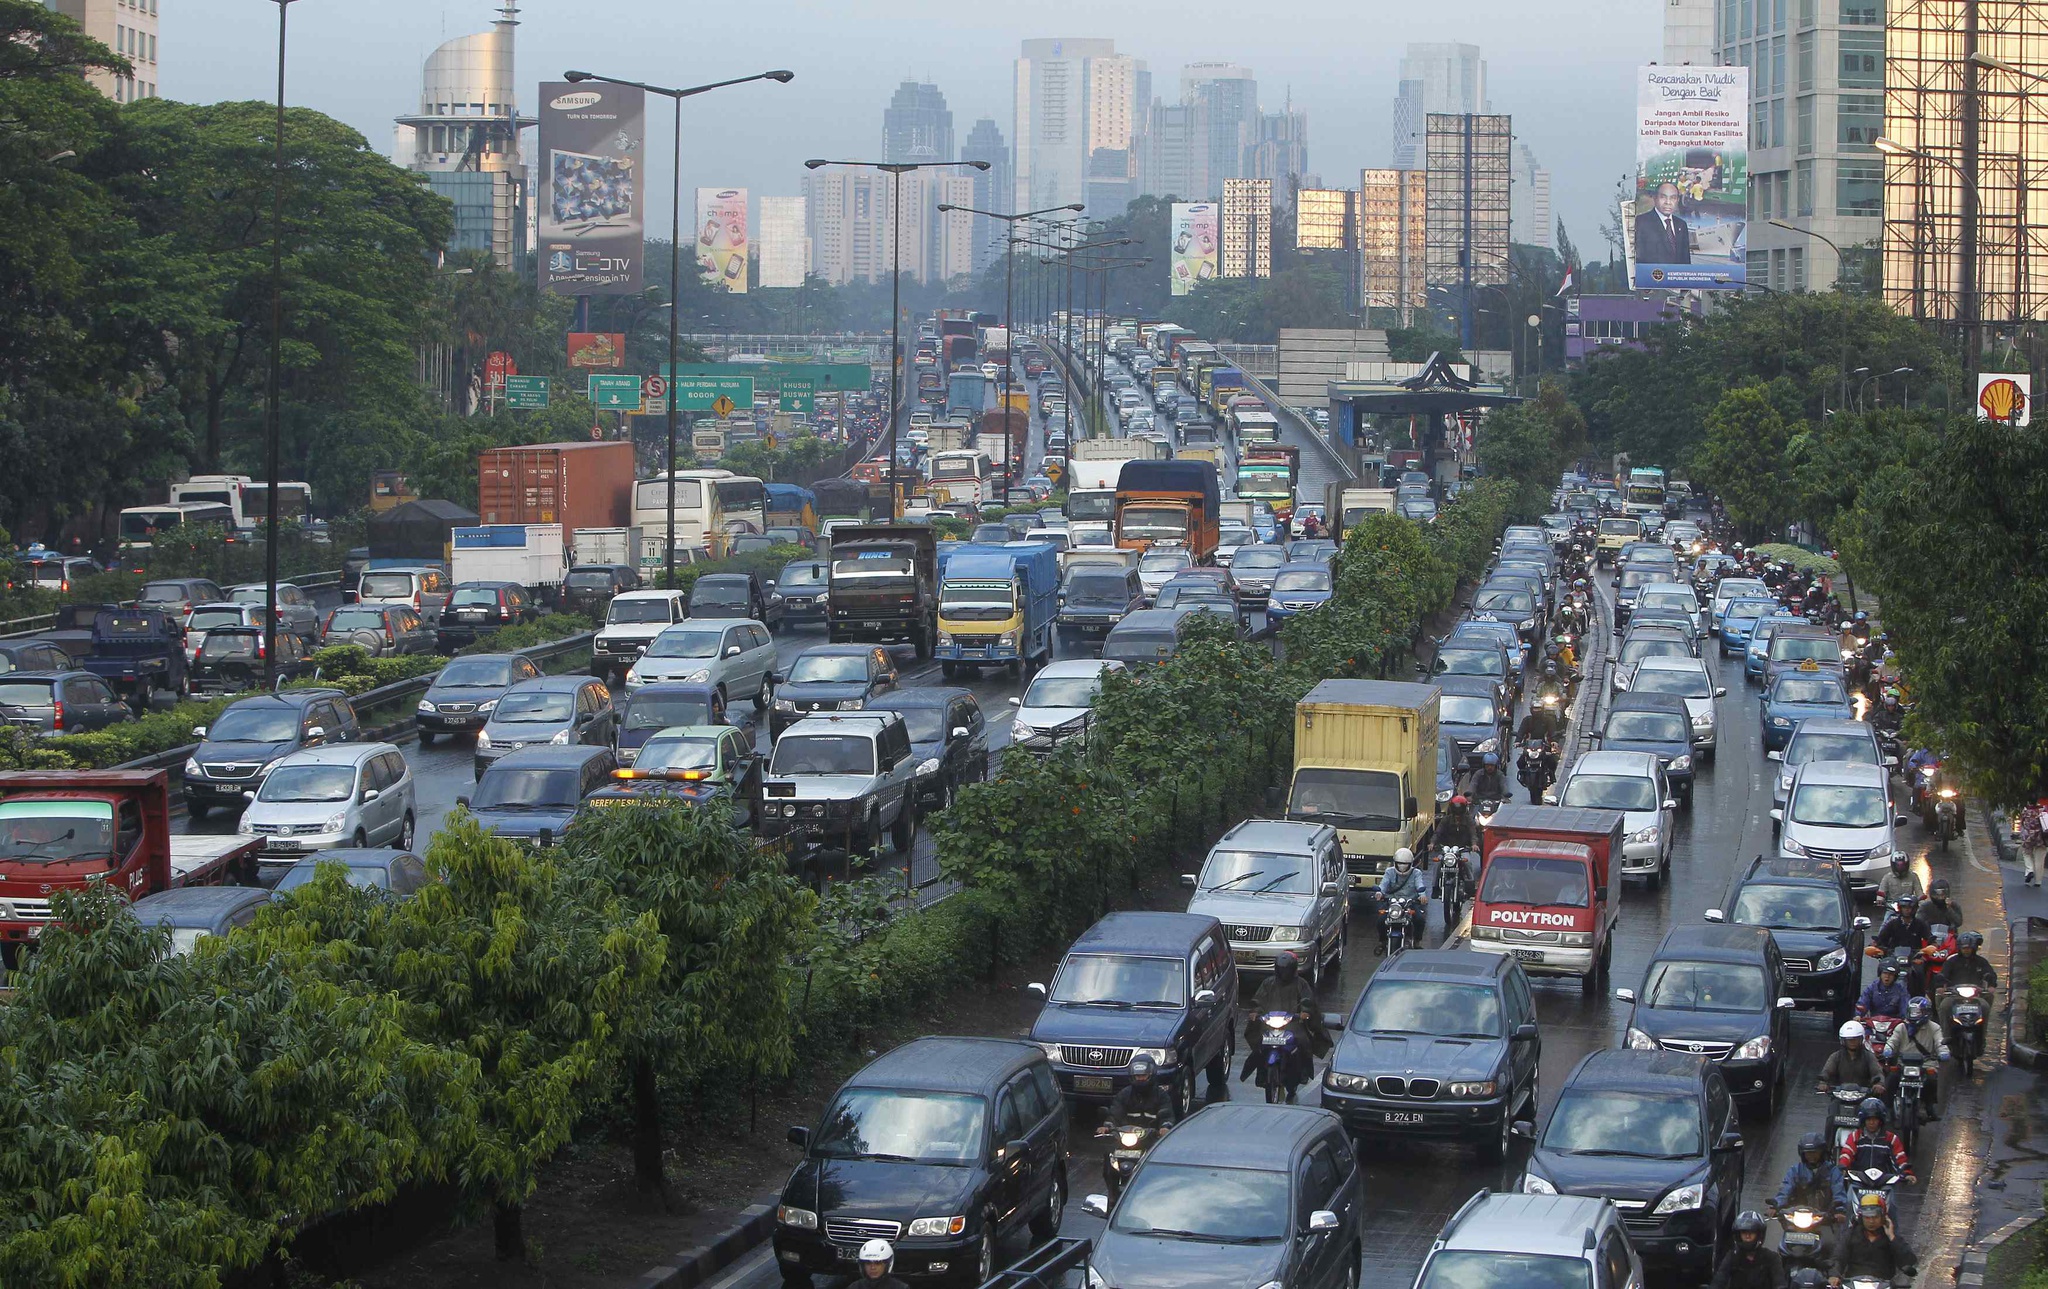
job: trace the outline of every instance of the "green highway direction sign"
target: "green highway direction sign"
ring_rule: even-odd
[[[785,376],[782,381],[778,396],[779,410],[808,416],[814,408],[815,384],[812,380]]]
[[[755,381],[749,376],[699,375],[686,372],[671,381],[678,411],[711,412],[714,404],[721,396],[729,398],[736,408],[751,409],[755,395]]]
[[[550,406],[551,388],[551,378],[544,376],[524,376],[512,375],[505,378],[503,389],[505,404],[509,409],[522,410],[542,410]]]
[[[593,374],[588,377],[588,393],[590,401],[596,409],[632,413],[638,413],[642,406],[642,378],[637,375],[611,374]]]
[[[871,368],[867,363],[806,364],[770,362],[766,363],[713,363],[679,364],[674,368],[679,378],[703,377],[751,378],[757,391],[762,394],[779,394],[784,385],[791,382],[809,382],[813,393],[865,392],[870,388]],[[744,402],[735,396],[735,403]]]

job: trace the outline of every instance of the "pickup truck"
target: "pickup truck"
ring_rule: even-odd
[[[93,624],[99,612],[119,608],[113,604],[69,604],[56,609],[52,626],[36,635],[36,639],[55,645],[71,657],[75,663],[82,663],[92,652]]]
[[[160,691],[182,696],[190,692],[183,623],[160,610],[145,608],[100,609],[94,617],[91,652],[84,661],[84,668],[103,679],[140,714],[148,713],[153,695]]]

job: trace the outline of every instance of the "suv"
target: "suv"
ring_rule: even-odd
[[[536,745],[591,744],[609,748],[617,741],[618,715],[609,690],[601,681],[582,676],[545,676],[512,684],[502,694],[476,739],[473,754],[473,768],[479,779],[492,762],[512,752]]]
[[[180,619],[195,606],[223,601],[227,598],[217,583],[210,580],[196,579],[167,579],[147,582],[141,588],[136,601],[136,607],[158,610]]]
[[[700,576],[692,586],[687,599],[686,612],[688,617],[718,619],[741,618],[762,622],[772,630],[782,624],[785,605],[782,597],[774,591],[775,581],[764,582],[753,573],[717,573]]]
[[[783,568],[777,580],[783,603],[783,623],[824,623],[828,616],[828,563],[823,557],[794,560]]]
[[[418,611],[404,604],[360,604],[342,606],[329,612],[322,630],[322,643],[326,646],[352,645],[363,649],[373,657],[434,653],[434,631]]]
[[[1886,755],[1879,744],[1874,727],[1865,721],[1834,718],[1808,717],[1797,722],[1782,752],[1766,751],[1766,759],[1781,764],[1775,778],[1773,806],[1782,811],[1787,799],[1797,767],[1809,761],[1824,760],[1860,762],[1891,768],[1897,759]],[[1779,826],[1774,817],[1773,830],[1774,836]]]
[[[310,647],[316,644],[319,635],[320,613],[312,595],[303,588],[289,582],[279,582],[275,591],[280,629],[295,633]],[[235,603],[253,607],[257,615],[249,620],[258,623],[267,598],[267,586],[261,582],[234,586],[228,592],[228,598]]]
[[[1854,891],[1862,895],[1874,892],[1898,846],[1894,829],[1908,823],[1908,816],[1894,813],[1888,770],[1884,766],[1834,761],[1809,761],[1795,769],[1785,808],[1770,811],[1779,826],[1778,855],[1787,858],[1829,859],[1839,864]]]
[[[898,672],[885,646],[847,643],[818,645],[802,651],[776,679],[776,692],[770,717],[770,739],[779,737],[786,727],[812,713],[863,710],[878,698],[897,689]]]
[[[906,725],[900,713],[878,711],[811,716],[794,723],[776,743],[764,788],[764,802],[759,826],[763,837],[791,836],[831,843],[842,842],[849,855],[877,849],[886,830],[896,850],[907,855],[915,839],[916,821],[913,797],[917,765]]]
[[[1387,961],[1369,980],[1344,1026],[1344,1033],[1323,1076],[1322,1105],[1338,1113],[1352,1133],[1476,1139],[1491,1159],[1505,1158],[1512,1141],[1512,1125],[1521,1112],[1535,1114],[1541,1046],[1532,994],[1522,967],[1512,956],[1417,948]]]
[[[751,697],[757,710],[765,710],[771,705],[775,680],[776,650],[764,623],[737,619],[695,618],[664,629],[642,652],[625,676],[627,690],[666,680],[713,684],[731,700]]]
[[[1086,1280],[1090,1286],[1172,1285],[1179,1289],[1233,1289],[1254,1284],[1272,1289],[1316,1289],[1353,1283],[1362,1258],[1363,1170],[1340,1120],[1328,1110],[1303,1106],[1221,1103],[1204,1108],[1157,1142],[1130,1178],[1113,1212],[1105,1196],[1089,1195],[1083,1208],[1110,1221],[1092,1249]]]
[[[459,584],[452,592],[436,626],[435,643],[437,653],[452,653],[489,632],[534,621],[538,613],[527,591],[517,583],[501,581],[472,581]]]
[[[668,626],[683,621],[686,616],[684,593],[674,590],[625,591],[613,597],[606,609],[605,625],[595,633],[590,674],[601,679],[608,679],[631,668],[645,648]]]
[[[135,719],[135,714],[104,680],[94,674],[67,668],[42,672],[12,671],[0,676],[0,726],[37,733],[64,734],[86,732]]]
[[[950,809],[959,786],[987,779],[990,760],[986,717],[968,689],[947,687],[898,688],[870,703],[868,710],[897,712],[904,717],[916,762],[915,793],[919,811]]]
[[[439,568],[428,566],[397,566],[366,569],[358,582],[353,602],[369,605],[388,604],[408,606],[427,620],[437,619],[444,610],[450,591],[448,575]]]
[[[1784,990],[1802,1007],[1829,1011],[1836,1026],[1851,1018],[1859,995],[1865,933],[1871,919],[1855,914],[1852,893],[1838,865],[1829,860],[1757,858],[1753,859],[1731,888],[1725,908],[1709,908],[1704,916],[1709,923],[1727,922],[1768,928],[1783,956]]]
[[[610,784],[617,762],[609,746],[541,746],[529,747],[500,758],[483,771],[471,793],[457,797],[457,805],[470,810],[483,827],[502,836],[548,845],[569,826],[587,797]]]
[[[1063,1092],[1080,1102],[1105,1103],[1128,1082],[1128,1065],[1140,1055],[1153,1059],[1162,1083],[1173,1092],[1178,1118],[1185,1119],[1197,1108],[1197,1072],[1206,1071],[1211,1093],[1225,1085],[1236,1033],[1237,972],[1222,926],[1212,917],[1160,912],[1117,912],[1103,918],[1071,944],[1049,988],[1036,982],[1027,988],[1047,1001],[1029,1033],[1052,1061]]]
[[[1675,694],[1685,699],[1691,720],[1691,741],[1696,759],[1714,760],[1717,742],[1716,700],[1726,695],[1726,689],[1715,685],[1703,660],[1697,658],[1645,657],[1637,664],[1627,687],[1633,692]]]
[[[772,1243],[787,1289],[809,1289],[814,1275],[844,1276],[864,1242],[879,1237],[893,1243],[895,1277],[973,1286],[987,1282],[997,1271],[1000,1240],[1027,1223],[1034,1241],[1058,1235],[1066,1199],[1069,1114],[1049,1063],[1037,1045],[995,1038],[921,1037],[883,1054],[841,1085],[815,1129],[793,1125],[787,1135],[804,1153],[782,1190]]]
[[[1195,891],[1187,912],[1217,917],[1226,928],[1239,969],[1270,973],[1280,951],[1296,953],[1305,979],[1319,986],[1326,967],[1341,968],[1348,942],[1347,880],[1336,830],[1328,824],[1252,819],[1237,824],[1213,846],[1199,874],[1183,874],[1181,883]]]
[[[1762,925],[1729,925],[1713,920],[1707,925],[1678,926],[1669,931],[1650,959],[1640,990],[1615,989],[1615,998],[1633,1005],[1623,1043],[1632,1050],[1685,1052],[1715,1061],[1733,1096],[1748,1099],[1766,1116],[1776,1114],[1789,1070],[1793,1000],[1789,995],[1782,960],[1771,930]]]
[[[1462,1289],[1470,1285],[1568,1285],[1618,1289],[1644,1284],[1643,1271],[1616,1206],[1591,1197],[1496,1194],[1484,1189],[1471,1197],[1441,1229],[1415,1282],[1415,1289]]]
[[[601,617],[613,598],[620,594],[639,589],[641,584],[638,570],[630,565],[580,564],[571,567],[563,578],[562,597],[564,606],[568,611]]]
[[[191,736],[200,743],[183,767],[183,795],[190,819],[202,820],[213,806],[243,807],[278,759],[307,747],[359,741],[362,731],[354,709],[342,691],[330,689],[289,689],[236,701],[224,709],[210,726],[194,726]]]

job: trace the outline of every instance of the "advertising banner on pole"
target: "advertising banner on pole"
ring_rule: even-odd
[[[2031,375],[2027,373],[2008,373],[1985,372],[1978,375],[1977,419],[2004,422],[2016,427],[2028,427],[2031,422]]]
[[[1174,203],[1171,209],[1171,249],[1169,257],[1170,291],[1173,296],[1187,296],[1198,284],[1216,278],[1219,268],[1219,212],[1216,202],[1202,203]]]
[[[1747,274],[1746,214],[1748,179],[1749,69],[1742,67],[1650,66],[1638,69],[1638,135],[1635,197],[1624,212],[1634,289],[1743,289]]]
[[[572,368],[621,368],[624,362],[625,333],[594,332],[569,332],[567,339],[567,364]]]
[[[639,89],[593,82],[544,82],[541,87],[538,235],[541,288],[566,296],[638,294],[644,288],[645,177],[642,166],[645,138],[645,92]]]
[[[743,188],[697,188],[696,193],[697,232],[695,252],[702,282],[716,291],[743,295],[748,289],[748,263],[750,252],[748,233],[748,191]]]

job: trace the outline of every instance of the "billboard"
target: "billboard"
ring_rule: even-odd
[[[2007,373],[1985,372],[1978,375],[1977,419],[2004,422],[2017,427],[2028,427],[2031,422],[2031,375],[2027,373]]]
[[[540,287],[567,296],[637,294],[643,290],[643,249],[645,218],[645,177],[641,171],[645,134],[644,90],[608,84],[545,82],[541,87],[538,231]]]
[[[599,368],[622,368],[624,364],[625,333],[569,332],[567,338],[567,365],[572,368],[590,369]]]
[[[1216,203],[1174,203],[1171,210],[1172,243],[1169,258],[1170,290],[1173,296],[1187,296],[1198,284],[1216,278],[1219,268],[1219,212]]]
[[[1634,200],[1626,204],[1623,219],[1632,286],[1637,289],[1742,289],[1746,283],[1747,142],[1749,123],[1749,69],[1742,67],[1650,66],[1638,70],[1638,157]]]
[[[1300,189],[1296,196],[1296,249],[1339,251],[1354,249],[1356,240],[1356,214],[1357,194],[1343,189]]]
[[[696,256],[701,282],[718,292],[740,294],[747,293],[750,249],[748,234],[748,191],[743,188],[697,188],[696,193]]]

